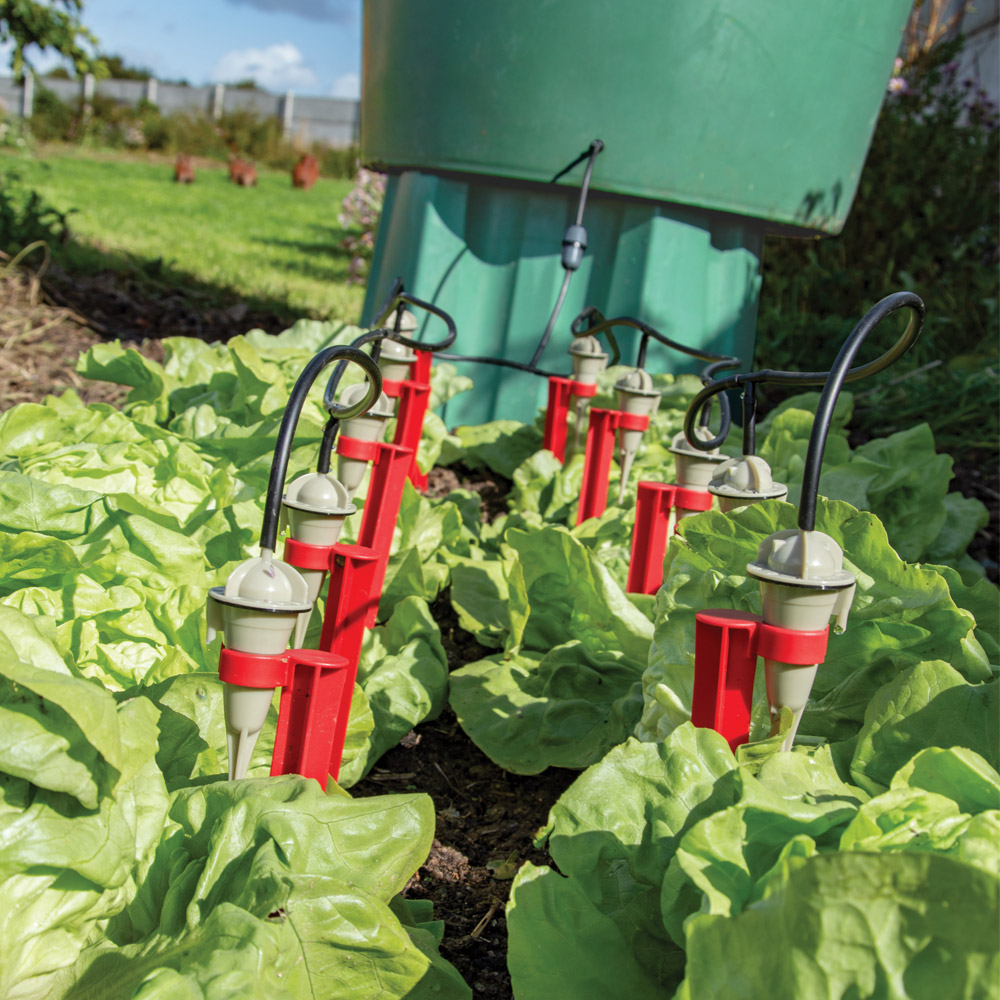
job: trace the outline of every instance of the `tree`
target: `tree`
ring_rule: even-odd
[[[152,71],[144,67],[129,65],[122,56],[115,54],[103,54],[101,58],[107,67],[109,77],[118,80],[124,79],[133,80],[148,80],[153,76]]]
[[[10,62],[13,73],[19,79],[23,79],[26,70],[33,70],[30,60],[25,54],[25,48],[33,44],[42,49],[53,49],[72,62],[78,74],[90,72],[100,76],[106,75],[106,66],[96,53],[97,39],[80,21],[84,0],[0,0],[0,43],[13,43]]]

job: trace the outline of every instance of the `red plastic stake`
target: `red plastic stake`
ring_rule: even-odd
[[[670,517],[675,501],[677,486],[649,481],[640,481],[637,488],[636,515],[633,531],[627,593],[654,594],[663,582],[663,562],[667,546]]]
[[[565,462],[568,414],[574,380],[570,378],[551,376],[548,385],[548,394],[543,441],[543,448],[550,450],[560,462]]]
[[[287,652],[287,679],[281,693],[278,721],[270,775],[295,774],[316,779],[324,789],[330,772],[330,762],[335,754],[339,760],[342,751],[343,735],[338,748],[337,735],[341,727],[346,735],[346,725],[340,726],[341,717],[350,709],[350,698],[344,699],[344,690],[349,674],[348,661],[342,656],[319,651],[298,649]]]
[[[372,593],[380,595],[386,572],[395,527],[398,517],[402,495],[413,454],[411,450],[398,445],[379,442],[364,508],[358,540],[359,545],[373,549],[379,558],[373,578]],[[370,627],[375,623],[377,612],[377,599],[370,609],[366,624]]]
[[[715,729],[726,739],[732,749],[748,741],[751,705],[757,657],[756,634],[761,617],[737,611],[714,610],[698,612],[696,616],[696,657],[691,719],[695,726]]]
[[[336,729],[331,755],[328,760],[328,771],[334,778],[338,778],[350,707],[367,618],[371,612],[377,610],[379,594],[373,583],[379,558],[377,553],[366,547],[339,543],[333,547],[330,565],[330,580],[320,645],[322,650],[343,658],[347,664]]]
[[[711,508],[713,500],[711,493],[657,482],[642,481],[637,486],[636,515],[633,533],[627,592],[634,593],[654,594],[662,583],[662,567],[666,551],[671,514],[674,509],[681,511],[703,511]]]
[[[430,384],[433,357],[433,352],[416,350],[416,361],[413,366],[412,371],[412,381],[420,383]]]
[[[418,490],[426,489],[427,475],[420,470],[417,464],[417,452],[422,435],[424,420],[428,408],[431,388],[428,382],[404,381],[400,385],[400,393],[396,427],[393,443],[412,450],[413,455],[408,474],[411,481]]]
[[[615,436],[619,411],[600,408],[591,408],[586,446],[585,462],[577,520],[577,525],[592,517],[600,516],[606,508],[611,461],[614,452]]]
[[[580,501],[578,509],[577,525],[592,517],[599,517],[606,509],[611,462],[615,444],[615,434],[618,429],[645,431],[649,425],[649,417],[641,414],[630,414],[616,410],[591,407]]]
[[[697,613],[694,687],[691,718],[694,725],[714,729],[724,736],[732,749],[748,741],[750,715],[757,656],[795,665],[811,665],[825,660],[830,627],[814,631],[796,630],[765,624],[759,616],[732,610],[710,610]]]
[[[571,378],[552,376],[549,379],[548,400],[543,441],[543,447],[551,451],[560,462],[565,462],[569,407],[573,397],[594,397],[597,392],[597,384],[585,384]]]

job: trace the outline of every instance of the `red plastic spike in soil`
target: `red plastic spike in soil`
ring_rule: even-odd
[[[599,517],[606,509],[611,462],[615,446],[615,436],[618,429],[644,431],[649,427],[649,417],[642,414],[630,414],[619,410],[592,408],[590,413],[583,478],[577,520],[577,525],[592,517]]]
[[[829,627],[818,631],[793,630],[765,624],[760,616],[732,610],[705,610],[697,613],[695,667],[691,720],[695,726],[714,729],[725,738],[733,750],[748,741],[753,688],[758,656],[788,664],[810,665],[823,662],[826,656]]]

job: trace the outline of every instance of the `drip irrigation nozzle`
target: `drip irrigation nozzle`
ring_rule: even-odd
[[[712,438],[711,432],[707,427],[695,426],[690,437],[683,431],[673,438],[669,451],[674,455],[677,484],[688,489],[706,490],[718,466],[727,461],[727,457],[718,453],[717,447],[707,451],[702,448],[694,446],[694,442],[703,442]]]
[[[341,436],[369,442],[381,441],[388,420],[394,416],[395,408],[392,399],[382,392],[371,408],[362,414],[342,421],[340,426]],[[348,458],[338,454],[337,477],[346,488],[348,500],[352,500],[360,486],[369,462],[364,459]],[[347,387],[341,395],[347,402],[351,402],[365,391],[365,385],[356,385]]]
[[[655,414],[661,397],[660,392],[653,387],[652,377],[644,369],[636,368],[622,375],[615,385],[617,397],[617,409],[628,414],[650,418]],[[620,455],[620,483],[618,499],[620,505],[623,501],[632,465],[642,441],[643,431],[639,430],[619,429],[618,440]]]
[[[716,467],[708,486],[709,492],[719,498],[720,510],[724,513],[768,499],[786,499],[789,487],[773,480],[770,467],[765,460],[755,455],[745,455],[740,458],[731,458]]]
[[[290,483],[283,499],[283,512],[288,524],[289,536],[297,542],[327,547],[335,545],[339,539],[345,519],[358,509],[351,503],[345,485],[328,473],[306,473]],[[308,602],[314,607],[327,572],[323,569],[299,568],[298,572],[306,581],[308,588]],[[304,613],[296,624],[294,642],[296,649],[304,644],[310,616]]]
[[[207,610],[208,620],[207,638],[210,643],[218,631],[222,632],[225,646],[235,651],[266,656],[279,656],[284,653],[293,629],[303,614],[311,610],[307,582],[294,568],[274,557],[273,551],[265,549],[260,557],[245,561],[231,573],[224,586],[210,588]],[[230,780],[245,777],[251,754],[267,715],[273,695],[273,687],[247,687],[225,683],[224,688],[224,707],[226,721]]]
[[[602,349],[596,338],[589,335],[576,336],[568,349],[573,365],[573,380],[586,385],[596,385],[598,378],[606,369],[609,356]],[[574,449],[579,448],[584,419],[589,405],[589,397],[577,396],[574,407],[575,418]]]
[[[795,528],[776,532],[761,543],[756,561],[747,565],[747,574],[759,580],[762,604],[762,617],[766,624],[796,631],[820,631],[828,627],[831,616],[836,618],[835,632],[844,631],[856,587],[855,575],[843,568],[843,553],[839,545],[829,536],[819,531]],[[782,750],[791,749],[819,664],[791,664],[765,658],[765,676],[772,723],[772,735],[776,730],[782,706],[790,708],[793,714],[793,723],[782,744]]]

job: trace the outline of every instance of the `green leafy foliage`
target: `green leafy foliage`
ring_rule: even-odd
[[[580,998],[660,998],[676,988],[677,997],[786,995],[818,1000],[831,996],[880,996],[889,980],[905,984],[905,995],[985,996],[998,971],[994,945],[998,921],[1000,774],[972,749],[911,748],[912,753],[874,797],[844,779],[826,748],[772,753],[753,771],[735,759],[719,735],[684,724],[659,745],[627,741],[585,772],[554,806],[542,836],[558,869],[526,864],[516,878],[508,911],[511,973],[517,996],[526,1000],[556,995],[560,989]],[[950,707],[936,704],[929,711],[945,717]]]
[[[492,760],[517,773],[536,773],[551,765],[585,767],[627,736],[641,708],[639,681],[652,633],[649,621],[627,598],[605,567],[564,528],[548,526],[530,532],[512,527],[505,532],[501,562],[469,561],[454,570],[453,601],[462,621],[484,623],[475,631],[481,641],[504,647],[502,652],[458,669],[451,674],[451,704],[465,732]]]
[[[30,59],[25,54],[25,47],[37,46],[41,50],[51,49],[72,62],[78,73],[93,72],[106,75],[106,67],[94,53],[95,37],[82,24],[79,16],[83,7],[82,0],[0,0],[0,42],[10,46],[9,57],[11,67],[16,77],[22,78],[26,69],[32,69]]]
[[[5,739],[0,743],[0,878],[7,901],[0,927],[5,962],[0,969],[2,994],[20,998],[129,997],[144,983],[144,995],[299,997],[331,995],[343,987],[360,995],[379,985],[386,996],[470,996],[453,969],[438,957],[433,936],[412,919],[403,925],[391,912],[392,900],[426,856],[433,836],[433,809],[425,795],[404,795],[359,799],[324,794],[314,782],[294,777],[226,782],[217,775],[221,733],[221,685],[213,677],[178,677],[113,698],[102,686],[81,677],[31,618],[2,608],[4,639],[0,651]]]

